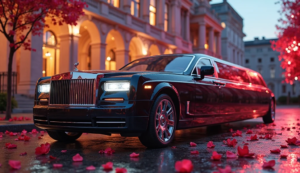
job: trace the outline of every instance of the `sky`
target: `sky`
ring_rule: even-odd
[[[247,35],[244,37],[244,41],[249,41],[254,40],[254,37],[259,37],[260,40],[263,36],[267,39],[276,38],[275,30],[276,31],[275,25],[278,24],[278,19],[280,18],[280,14],[278,12],[280,9],[280,4],[276,4],[274,3],[280,0],[227,0],[227,1],[237,12],[244,20],[244,25],[243,32]],[[222,1],[224,0],[211,0],[211,4],[224,2]]]

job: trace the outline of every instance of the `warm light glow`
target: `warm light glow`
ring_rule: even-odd
[[[42,48],[43,49],[45,49],[44,45]]]
[[[48,102],[48,99],[40,99],[40,102]]]
[[[145,84],[144,89],[151,89],[153,87],[150,85],[146,85]]]
[[[204,47],[206,49],[208,49],[208,44],[205,44]]]
[[[296,44],[296,41],[293,41],[293,44]]]
[[[295,80],[298,80],[298,77],[296,75]]]
[[[121,102],[125,101],[124,100],[123,98],[106,98],[103,100],[108,101]]]
[[[111,57],[107,57],[107,61],[111,61]]]
[[[87,26],[84,26],[85,29],[87,29]]]
[[[144,49],[142,53],[144,54],[142,55],[147,55],[147,51]]]
[[[290,77],[291,75],[289,72],[288,76]]]
[[[114,40],[116,38],[113,37],[110,39]]]
[[[74,35],[78,35],[79,33],[79,29],[77,28],[73,28],[73,33]]]
[[[294,15],[291,15],[291,18],[294,18]]]
[[[224,28],[226,28],[226,24],[223,22],[222,21],[221,26]]]
[[[288,65],[291,65],[291,61],[288,61]]]
[[[256,110],[253,110],[253,113],[256,113]]]
[[[42,73],[45,74],[45,70],[43,70]]]
[[[48,57],[52,55],[50,54],[52,53],[48,52],[44,55]]]
[[[296,46],[292,49],[295,51],[299,50],[298,49],[298,47]]]

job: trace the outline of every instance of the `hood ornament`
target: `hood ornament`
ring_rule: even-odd
[[[78,71],[77,67],[79,64],[79,62],[78,62],[74,64],[74,68],[75,66],[74,71]]]

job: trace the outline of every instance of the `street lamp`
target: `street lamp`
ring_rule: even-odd
[[[110,65],[111,57],[107,57],[108,65],[108,70],[110,70]]]

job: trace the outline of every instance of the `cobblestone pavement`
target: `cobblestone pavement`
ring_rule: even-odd
[[[117,135],[108,136],[95,134],[84,134],[79,138],[77,142],[68,144],[57,142],[51,138],[46,134],[39,139],[40,134],[27,134],[31,138],[28,142],[14,140],[19,136],[12,136],[5,134],[0,139],[1,154],[0,155],[0,172],[73,172],[88,172],[85,168],[91,165],[95,166],[96,170],[91,172],[105,172],[101,165],[109,162],[113,162],[113,170],[109,172],[115,172],[115,168],[120,167],[126,168],[128,173],[135,172],[175,172],[175,162],[184,159],[190,159],[194,167],[193,172],[213,172],[228,165],[232,167],[232,171],[237,172],[300,172],[300,160],[296,159],[300,156],[300,147],[288,145],[288,148],[280,148],[280,145],[286,145],[285,139],[293,137],[300,138],[298,134],[300,120],[300,107],[278,107],[276,111],[276,126],[270,125],[262,127],[262,119],[260,118],[232,123],[216,126],[205,127],[176,131],[176,136],[174,141],[170,147],[159,149],[148,149],[143,146],[136,137],[121,137]],[[249,144],[249,150],[256,155],[252,158],[248,158],[226,159],[226,151],[230,151],[237,153],[237,146],[244,146],[245,142]],[[223,144],[223,140],[230,138],[233,139],[232,134],[230,131],[231,127],[236,133],[236,129],[242,131],[242,137],[234,137],[238,142],[235,147],[229,147]],[[50,152],[46,155],[35,156],[35,151],[36,147],[47,142],[50,143]],[[273,135],[272,140],[260,139],[256,141],[246,141],[250,136],[256,134],[260,137],[267,133]],[[11,169],[8,163],[9,160],[17,160],[21,161],[21,169],[17,170]],[[275,160],[276,164],[272,169],[262,169],[263,161]],[[281,154],[289,154],[286,159],[280,158],[280,154],[271,154],[269,150],[278,148],[281,149]],[[99,154],[99,150],[108,148],[109,147],[116,151],[113,155]],[[216,151],[223,156],[220,161],[211,161],[212,151]],[[78,153],[83,157],[83,162],[73,162],[72,157]],[[16,149],[9,149],[5,148],[5,143],[10,143],[18,145]],[[207,146],[208,141],[213,141],[215,148],[209,149]],[[129,155],[134,152],[141,155],[137,158],[130,158]],[[53,163],[59,163],[64,166],[61,168],[54,168]],[[200,154],[193,155],[189,152],[196,149]],[[254,134],[246,134],[246,128],[251,129]],[[198,145],[195,147],[190,147],[190,142],[194,142]],[[58,158],[49,160],[50,155]],[[24,156],[19,155],[24,152],[28,153]],[[60,150],[67,150],[64,154]],[[176,148],[171,147],[176,145]]]

